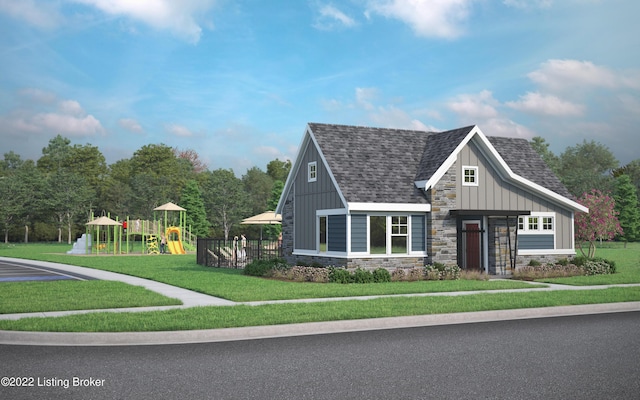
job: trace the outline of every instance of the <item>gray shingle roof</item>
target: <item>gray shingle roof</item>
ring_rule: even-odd
[[[418,131],[310,123],[309,125],[347,202],[427,204],[426,199],[421,191],[415,187],[414,180],[420,164],[429,135],[428,132]]]
[[[414,181],[429,179],[475,126],[470,126],[439,133],[420,131],[340,125],[309,123],[310,128],[347,202],[425,204],[427,201],[422,190],[415,187]],[[500,137],[488,137],[490,142],[514,173],[570,199],[574,198],[525,139]]]
[[[514,173],[520,176],[557,193],[569,199],[574,199],[574,197],[551,170],[544,161],[527,140],[518,138],[496,137],[488,137],[488,139]]]

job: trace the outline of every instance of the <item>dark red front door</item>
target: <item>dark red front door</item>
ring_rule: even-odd
[[[480,236],[481,232],[479,223],[473,223],[469,222],[464,224],[463,234],[464,236],[463,242],[464,244],[463,255],[465,263],[464,264],[464,268],[470,270],[481,270],[481,265],[480,261],[481,259]]]

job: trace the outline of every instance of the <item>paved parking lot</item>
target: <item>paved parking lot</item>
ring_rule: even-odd
[[[65,280],[87,280],[96,279],[91,277],[40,266],[35,266],[14,262],[0,261],[0,282],[42,281]]]

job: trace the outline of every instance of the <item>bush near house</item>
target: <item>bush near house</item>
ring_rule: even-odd
[[[282,259],[273,259],[271,260],[257,260],[245,265],[244,274],[253,276],[277,279],[298,282],[337,283],[345,284],[356,283],[374,283],[431,280],[456,280],[461,278],[461,269],[456,265],[450,266],[437,263],[423,267],[405,268],[398,268],[390,272],[384,268],[378,268],[372,271],[360,267],[349,269],[343,267],[301,266],[290,266]],[[469,276],[469,279],[480,279],[475,276]]]
[[[601,258],[590,258],[582,256],[574,257],[571,263],[567,259],[560,260],[554,264],[542,264],[538,262],[530,262],[527,266],[517,269],[513,274],[513,278],[518,279],[528,280],[550,278],[578,276],[588,276],[606,274],[612,274],[616,272],[615,262]]]

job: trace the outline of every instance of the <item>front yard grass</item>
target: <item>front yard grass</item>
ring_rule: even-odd
[[[67,332],[119,332],[142,331],[166,331],[239,327],[374,318],[494,310],[636,301],[640,301],[640,287],[603,289],[599,290],[482,294],[446,297],[406,297],[308,303],[271,304],[259,306],[244,305],[213,307],[199,307],[177,310],[131,313],[94,313],[52,318],[27,318],[19,320],[0,320],[0,330]]]
[[[138,286],[132,286],[121,282],[111,281],[67,281],[27,282],[0,282],[0,314],[71,310],[118,308],[149,306],[157,306],[180,305],[181,301],[163,296],[157,293]]]

